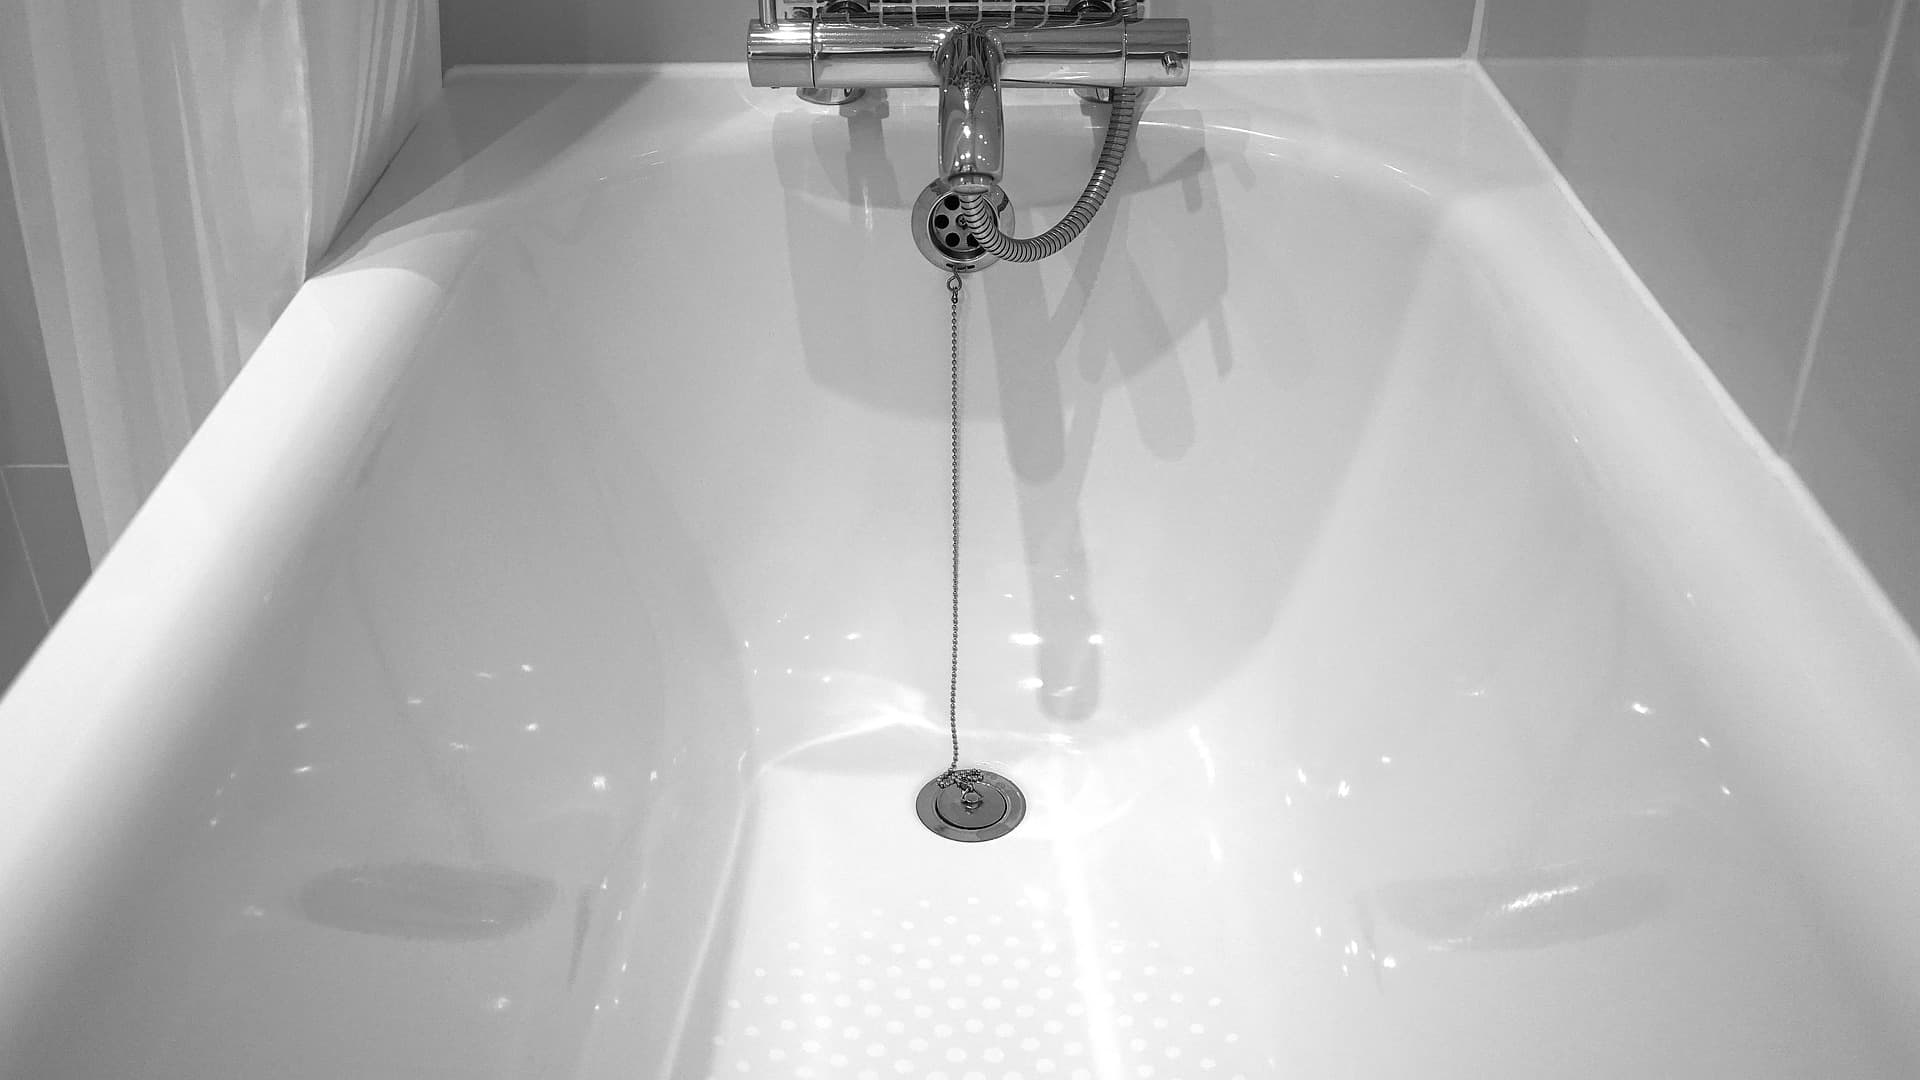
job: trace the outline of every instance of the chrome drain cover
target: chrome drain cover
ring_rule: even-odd
[[[921,194],[913,210],[914,236],[922,255],[942,270],[955,273],[971,273],[985,268],[1000,260],[986,252],[959,219],[961,200],[947,181],[935,180]],[[996,189],[989,197],[1002,231],[1011,231],[1015,223],[1013,210],[1006,192]]]
[[[921,822],[935,834],[960,842],[983,842],[1005,836],[1022,822],[1026,809],[1024,795],[1013,782],[995,773],[979,771],[970,792],[959,783],[942,788],[937,777],[920,790],[916,807]]]

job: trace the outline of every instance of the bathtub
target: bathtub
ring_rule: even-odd
[[[1618,259],[1475,66],[1419,63],[1217,66],[1152,101],[1115,204],[1069,255],[973,278],[963,300],[966,430],[962,726],[965,754],[1018,780],[1031,808],[1011,837],[960,846],[920,827],[913,795],[946,762],[947,291],[909,239],[905,215],[933,167],[933,98],[899,91],[839,113],[748,87],[736,67],[463,71],[0,708],[0,1070],[22,1078],[1125,1078],[1913,1075],[1920,999],[1920,653],[1879,592]],[[1063,211],[1092,161],[1098,119],[1064,93],[1010,93],[1008,187],[1029,230]]]

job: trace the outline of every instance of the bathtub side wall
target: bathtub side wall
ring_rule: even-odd
[[[1920,41],[1912,0],[1486,0],[1478,53],[1491,76],[1607,232],[1761,433],[1792,463],[1909,621],[1920,626],[1920,460],[1920,351],[1914,313],[1920,310],[1920,217],[1911,194],[1919,171]]]
[[[738,60],[743,57],[745,26],[754,6],[747,0],[442,0],[444,53],[447,65],[490,63],[545,63]],[[1162,17],[1187,17],[1194,21],[1196,57],[1209,59],[1459,57],[1466,51],[1475,14],[1475,0],[1309,0],[1279,5],[1261,0],[1154,0],[1152,14]]]
[[[484,1080],[571,1074],[614,956],[634,956],[659,982],[618,1005],[661,1054],[705,956],[704,920],[718,918],[743,807],[744,723],[708,600],[672,555],[671,512],[633,505],[648,559],[617,549],[597,515],[598,476],[540,452],[575,450],[574,429],[550,437],[519,352],[494,348],[537,292],[512,273],[468,266],[463,236],[437,236],[381,256],[389,262],[309,283],[99,574],[62,629],[114,659],[112,678],[72,662],[30,666],[0,716],[0,785],[22,794],[0,848],[10,886],[0,904],[0,1072],[8,1076],[287,1077],[459,1075]],[[70,715],[57,731],[22,719]]]

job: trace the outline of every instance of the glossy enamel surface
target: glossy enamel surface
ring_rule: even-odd
[[[998,267],[968,286],[964,722],[969,755],[1021,784],[1028,816],[1005,840],[959,846],[921,828],[913,795],[945,761],[946,294],[904,226],[933,161],[932,97],[899,93],[844,116],[743,87],[737,69],[461,77],[0,710],[0,777],[16,807],[0,831],[0,1055],[29,1075],[611,1077],[1899,1076],[1915,993],[1916,655],[1883,601],[1599,241],[1475,70],[1463,65],[1216,68],[1153,103],[1116,201],[1075,252],[1039,267]],[[1096,123],[1064,94],[1010,97],[1007,186],[1033,225],[1062,212],[1084,177]]]

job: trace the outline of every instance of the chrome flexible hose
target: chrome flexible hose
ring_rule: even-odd
[[[1130,145],[1138,116],[1140,91],[1130,87],[1115,90],[1103,148],[1089,182],[1078,200],[1059,223],[1039,236],[1025,239],[1006,236],[1001,230],[990,200],[993,190],[963,195],[959,218],[986,254],[1010,263],[1031,263],[1053,256],[1074,242],[1100,213],[1117,180],[1121,164]]]

